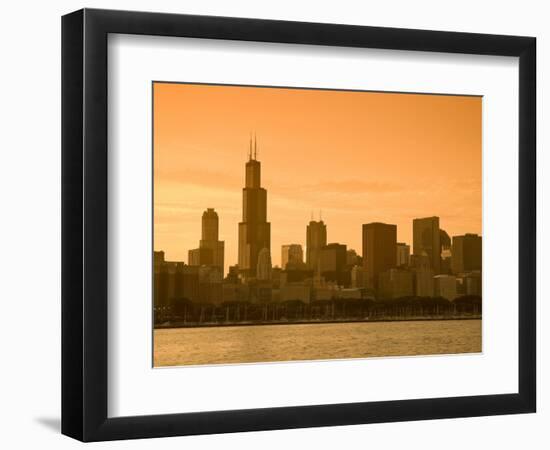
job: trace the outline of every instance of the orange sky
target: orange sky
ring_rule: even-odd
[[[412,244],[412,218],[438,215],[441,227],[452,236],[469,232],[481,234],[481,97],[472,97],[223,86],[154,83],[154,249],[165,251],[167,260],[187,260],[187,250],[198,247],[201,230],[201,214],[208,207],[216,208],[220,219],[220,239],[225,241],[225,267],[237,263],[238,223],[241,219],[242,191],[250,132],[257,133],[259,151],[258,158],[262,164],[262,184],[268,194],[268,219],[271,223],[271,249],[273,264],[280,265],[281,245],[291,243],[305,244],[306,228],[313,210],[317,219],[320,209],[327,227],[328,241],[343,243],[361,253],[361,224],[376,221],[397,224],[398,240]]]

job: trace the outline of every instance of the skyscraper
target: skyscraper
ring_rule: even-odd
[[[363,264],[367,272],[368,283],[369,287],[377,288],[379,275],[383,272],[396,267],[397,251],[397,226],[393,224],[388,224],[376,222],[375,223],[363,224]]]
[[[356,265],[360,265],[362,261],[361,260],[361,259],[355,250],[351,249],[348,249],[347,252],[346,260],[346,264],[350,267],[352,267]]]
[[[476,234],[466,234],[462,236],[453,236],[452,241],[452,252],[451,264],[453,273],[457,274],[472,271],[478,271],[482,269],[482,237]]]
[[[254,141],[254,151],[252,151],[252,140],[250,146],[249,159],[245,167],[245,186],[243,189],[243,211],[242,222],[239,223],[239,232],[238,263],[240,276],[244,279],[255,278],[257,273],[258,259],[259,252],[265,248],[270,252],[270,224],[267,220],[267,191],[261,187],[261,163],[256,159],[257,151],[257,145]]]
[[[440,228],[440,246],[441,250],[440,254],[441,260],[440,274],[451,274],[451,259],[452,255],[451,248],[451,239],[446,231]]]
[[[396,263],[397,267],[407,266],[409,265],[410,253],[410,246],[405,243],[399,242],[396,244],[397,252],[396,256],[397,260]]]
[[[412,255],[410,258],[410,266],[414,276],[415,295],[419,297],[432,297],[434,294],[434,272],[431,267],[429,257],[424,254],[422,255]]]
[[[281,266],[283,270],[287,268],[287,264],[289,263],[293,265],[299,265],[303,263],[303,253],[302,246],[298,244],[290,244],[286,245],[283,245],[281,249],[282,250],[281,257]]]
[[[413,280],[413,273],[407,270],[393,268],[379,274],[379,296],[383,298],[396,298],[412,296],[414,291]]]
[[[335,282],[341,286],[349,286],[351,279],[350,270],[346,270],[347,254],[347,246],[339,243],[332,243],[321,248],[319,259],[319,274],[323,276],[325,280]]]
[[[316,221],[311,220],[307,226],[306,231],[306,264],[310,270],[318,271],[319,267],[320,249],[327,245],[327,230],[326,225],[322,220]]]
[[[455,275],[436,275],[434,278],[434,295],[437,297],[442,297],[447,299],[451,301],[457,297],[457,283]]]
[[[272,276],[272,266],[270,253],[267,248],[263,248],[258,254],[257,273],[257,279],[261,281],[267,281],[271,280]]]
[[[439,217],[428,217],[424,218],[413,219],[413,255],[419,255],[426,254],[429,259],[431,267],[437,275],[441,272],[441,251],[440,238]]]
[[[194,265],[198,266],[205,265],[211,265],[220,268],[223,273],[224,267],[224,241],[219,241],[218,236],[219,222],[218,215],[213,208],[209,208],[202,214],[202,230],[201,239],[199,244],[199,248],[189,250],[188,261],[189,265]]]
[[[188,264],[194,266],[198,266],[207,265],[209,266],[213,264],[213,253],[211,249],[207,248],[202,248],[198,248],[189,250],[188,253]]]
[[[364,288],[368,287],[367,272],[364,267],[360,266],[354,266],[351,270],[350,279],[351,277],[351,287],[356,288]]]
[[[200,248],[212,250],[212,265],[220,268],[223,274],[224,266],[224,241],[219,241],[218,238],[219,222],[218,215],[213,208],[209,208],[202,214],[202,238],[200,242]]]

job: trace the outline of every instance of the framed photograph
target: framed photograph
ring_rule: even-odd
[[[536,412],[536,39],[524,37],[232,18],[83,9],[62,18],[62,433],[83,441],[93,441]]]

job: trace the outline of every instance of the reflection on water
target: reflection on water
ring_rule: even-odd
[[[481,320],[446,320],[442,321],[425,321],[282,325],[266,325],[200,328],[160,329],[154,331],[154,366],[162,366],[238,363],[355,358],[382,356],[424,355],[481,352]]]

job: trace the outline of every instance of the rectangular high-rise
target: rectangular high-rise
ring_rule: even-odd
[[[383,272],[396,267],[397,251],[397,226],[393,224],[388,224],[376,222],[375,223],[363,224],[363,234],[362,238],[363,246],[363,265],[367,272],[367,278],[369,287],[377,288],[379,275]]]
[[[467,234],[460,236],[452,236],[451,262],[452,272],[458,274],[473,271],[480,271],[482,268],[482,237],[476,234]]]
[[[410,252],[410,246],[404,243],[399,242],[398,244],[397,242],[397,251],[396,255],[397,261],[396,260],[397,267],[409,266]]]
[[[441,271],[441,251],[440,238],[439,217],[432,217],[413,219],[413,254],[419,256],[424,254],[428,256],[431,268],[433,269],[435,274],[439,274]]]
[[[218,240],[219,234],[219,220],[218,215],[213,208],[209,208],[203,213],[202,220],[202,238],[199,245],[201,249],[209,249],[212,253],[212,265],[220,268],[223,273],[224,267],[224,241]]]
[[[297,266],[303,264],[303,250],[301,245],[297,244],[290,244],[286,245],[282,245],[281,252],[281,267],[283,270],[287,268],[287,264],[292,264],[290,265]]]
[[[207,248],[199,247],[199,248],[188,250],[188,264],[191,266],[198,266],[209,265],[207,266],[213,265],[213,253],[211,249]]]
[[[399,298],[412,296],[414,291],[413,282],[413,275],[411,271],[393,268],[379,274],[379,296],[382,298]]]
[[[199,248],[189,250],[188,255],[188,265],[201,266],[205,265],[218,267],[223,273],[224,267],[224,241],[218,241],[219,220],[218,215],[213,208],[207,208],[202,215],[202,228],[201,239],[199,244]]]
[[[339,243],[332,243],[321,248],[319,255],[319,274],[327,281],[335,282],[340,286],[349,286],[350,282],[350,270],[347,270],[347,246]]]
[[[319,268],[319,264],[320,252],[323,247],[327,245],[327,230],[326,225],[322,220],[318,221],[313,221],[312,219],[306,229],[306,263],[309,269],[318,272]]]

